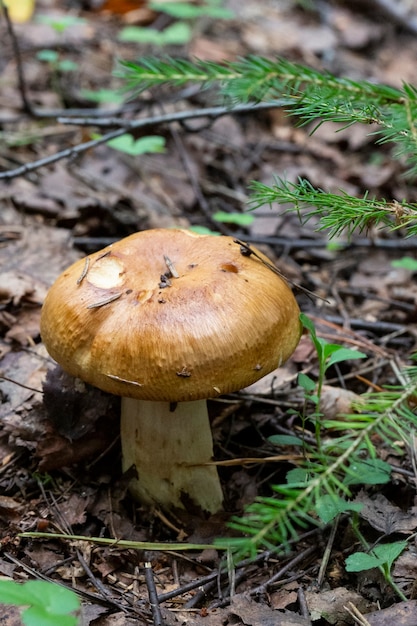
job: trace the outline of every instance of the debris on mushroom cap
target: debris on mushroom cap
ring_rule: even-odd
[[[134,234],[73,264],[56,281],[49,291],[42,310],[41,336],[50,354],[67,372],[111,393],[145,400],[186,401],[212,397],[240,389],[256,381],[283,363],[295,349],[301,333],[298,306],[288,284],[261,261],[266,258],[256,249],[257,255],[243,255],[239,246],[232,238],[198,234],[183,230],[155,229]]]

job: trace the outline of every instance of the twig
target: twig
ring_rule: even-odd
[[[238,239],[234,239],[234,242],[240,245],[242,253],[247,256],[253,255],[254,256],[269,269],[291,285],[305,294],[311,299],[318,299],[323,301],[327,303],[328,301],[324,298],[304,287],[292,280],[288,278],[273,264],[267,261],[263,258],[254,250],[246,243]]]
[[[336,517],[331,529],[330,535],[324,552],[317,579],[317,583],[319,588],[322,586],[325,574],[331,553],[336,535],[336,533],[339,523],[340,518],[340,514],[336,516]]]
[[[317,549],[317,545],[313,545],[303,551],[289,561],[277,572],[269,579],[262,584],[254,588],[249,591],[250,595],[262,595],[267,592],[268,587],[275,583],[286,573],[291,569],[297,565],[302,561],[311,556]]]
[[[353,603],[349,602],[347,606],[344,607],[348,614],[354,619],[355,623],[359,625],[360,626],[371,626],[371,624]]]
[[[224,565],[203,577],[185,584],[178,588],[157,596],[160,603],[174,598],[193,590],[198,587],[201,587],[202,592],[207,593],[216,583],[219,576],[227,576],[227,569]],[[263,552],[253,559],[252,558],[243,560],[236,564],[236,569],[246,568],[247,566],[266,561],[271,557],[272,553],[270,550]]]
[[[153,575],[152,566],[150,562],[145,562],[145,580],[147,588],[150,605],[153,621],[154,626],[164,626],[164,622],[161,613],[159,603],[158,596]]]
[[[32,391],[36,393],[42,394],[43,392],[42,390],[26,385],[8,377],[0,373],[0,380],[3,380],[9,382],[27,390]]]
[[[128,122],[126,126],[120,127],[124,120],[119,120],[115,122],[119,127],[99,138],[85,142],[58,152],[49,156],[4,172],[0,172],[0,179],[10,179],[24,175],[42,167],[66,158],[74,158],[87,151],[122,135],[126,133],[126,130],[133,129],[144,128],[165,123],[171,123],[185,119],[208,117],[211,119],[215,119],[221,116],[273,108],[280,106],[279,101],[272,101],[268,103],[262,103],[255,105],[243,105],[232,108],[228,107],[218,107],[199,109],[192,111],[182,111]],[[60,123],[84,125],[85,118],[57,118]],[[88,125],[96,125],[96,119],[88,119]]]
[[[274,100],[267,102],[263,102],[255,104],[243,104],[232,107],[221,106],[175,112],[138,120],[128,120],[117,117],[110,117],[99,119],[95,117],[79,118],[65,116],[58,118],[57,122],[68,125],[107,127],[116,127],[125,129],[125,131],[142,127],[142,125],[154,125],[163,123],[178,122],[206,117],[214,120],[223,115],[231,114],[250,113],[254,111],[258,111],[267,110],[284,106],[288,104],[288,100]]]
[[[352,329],[365,330],[369,330],[376,333],[381,333],[401,331],[405,333],[409,331],[405,325],[395,323],[376,320],[377,321],[363,320],[365,319],[350,318],[349,323]],[[324,315],[322,320],[337,324],[343,324],[343,317],[338,315]]]
[[[0,6],[4,14],[8,33],[12,43],[13,51],[16,62],[17,75],[19,92],[22,100],[23,110],[27,113],[33,115],[33,110],[27,95],[26,84],[23,71],[22,59],[21,56],[20,49],[9,14],[8,9],[4,2],[0,2]]]
[[[310,626],[312,624],[310,616],[310,611],[309,611],[305,595],[303,588],[300,586],[297,593],[301,616],[306,620],[309,625]]]

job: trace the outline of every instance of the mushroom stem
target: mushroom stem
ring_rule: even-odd
[[[213,448],[210,424],[205,400],[177,403],[174,407],[167,402],[146,401],[123,397],[121,413],[121,438],[123,471],[135,465],[138,477],[130,482],[130,490],[133,496],[142,502],[154,504],[166,509],[179,508],[198,508],[213,514],[222,509],[223,495],[216,467],[204,464],[212,460]]]

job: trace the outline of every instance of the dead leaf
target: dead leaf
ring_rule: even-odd
[[[361,396],[353,392],[343,388],[324,385],[322,389],[322,393],[320,399],[320,411],[323,413],[324,419],[332,420],[341,415],[352,413],[352,404],[362,402]]]
[[[351,624],[351,619],[345,607],[350,602],[356,606],[362,613],[370,610],[373,605],[362,597],[363,596],[356,592],[343,587],[339,587],[331,590],[315,592],[311,591],[306,591],[306,599],[312,622],[320,620],[324,618],[329,624],[340,626]]]
[[[417,604],[417,600],[408,600],[410,601],[399,602],[388,608],[370,613],[364,614],[364,617],[371,626],[416,626]]]
[[[1,626],[22,626],[21,615],[21,610],[19,607],[4,605],[1,608]]]
[[[387,535],[395,533],[410,534],[416,530],[417,526],[417,507],[413,507],[407,511],[403,511],[397,506],[393,504],[383,495],[378,493],[370,497],[365,491],[361,491],[354,501],[364,506],[358,514],[369,523],[375,529]]]
[[[267,605],[256,601],[247,594],[237,594],[232,598],[229,612],[231,616],[240,618],[242,624],[246,626],[308,626],[309,620],[293,613],[285,613],[272,609]],[[234,624],[239,622],[231,621],[230,623]]]

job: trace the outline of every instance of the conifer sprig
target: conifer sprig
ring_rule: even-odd
[[[238,555],[249,554],[254,556],[259,549],[285,549],[289,541],[308,525],[321,525],[333,519],[337,513],[361,509],[356,503],[350,501],[352,485],[381,483],[389,481],[389,465],[378,459],[371,440],[377,436],[382,437],[385,445],[401,451],[397,444],[399,439],[412,447],[412,438],[417,426],[417,416],[412,408],[417,391],[417,368],[409,369],[410,375],[406,387],[370,394],[363,398],[364,402],[360,404],[360,413],[345,416],[338,422],[329,423],[324,421],[322,426],[335,431],[349,431],[343,439],[331,438],[324,445],[318,456],[312,448],[307,448],[305,459],[298,463],[299,469],[305,471],[306,479],[304,483],[293,483],[272,487],[277,494],[276,498],[259,498],[247,508],[243,517],[233,519],[231,526],[245,536],[218,542],[223,545],[227,542]]]
[[[370,198],[366,192],[362,198],[351,196],[341,190],[339,194],[332,194],[313,187],[308,180],[300,179],[296,185],[287,181],[277,177],[274,185],[269,186],[259,182],[253,182],[251,186],[253,193],[250,199],[250,205],[253,209],[266,204],[271,205],[275,203],[286,204],[290,203],[290,209],[297,212],[303,224],[314,218],[317,219],[317,231],[326,230],[330,238],[346,233],[350,237],[355,231],[362,232],[372,226],[383,226],[393,230],[404,227],[409,236],[417,233],[417,204],[404,202],[390,201],[383,199]]]
[[[289,112],[297,116],[301,124],[316,121],[316,127],[326,121],[350,125],[357,122],[368,125],[377,125],[379,129],[371,131],[379,136],[381,142],[394,142],[398,144],[397,156],[404,156],[411,174],[417,173],[417,91],[413,86],[406,84],[400,89],[363,80],[355,80],[344,77],[339,78],[327,72],[323,72],[280,58],[272,60],[256,56],[250,56],[234,62],[217,63],[199,60],[191,61],[184,59],[145,57],[136,62],[121,61],[119,74],[124,80],[127,92],[136,94],[157,85],[170,84],[178,87],[188,83],[197,83],[203,86],[217,86],[222,98],[232,104],[275,100],[279,98],[279,106],[285,106]]]

